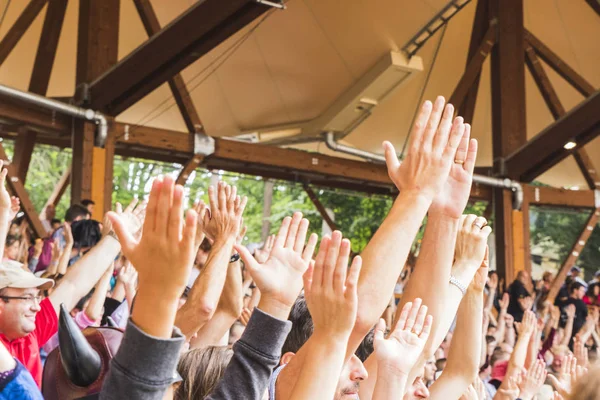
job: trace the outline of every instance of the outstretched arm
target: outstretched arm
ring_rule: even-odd
[[[477,377],[479,369],[479,351],[482,338],[481,329],[483,314],[483,291],[487,278],[488,266],[487,260],[481,264],[459,307],[457,317],[457,325],[454,332],[453,341],[448,357],[447,364],[441,376],[430,388],[430,399],[438,399],[459,398],[462,394]]]
[[[203,216],[200,228],[204,230],[208,237],[214,240],[213,245],[204,269],[195,282],[189,294],[187,303],[177,312],[176,326],[181,329],[182,333],[189,339],[208,321],[212,318],[217,308],[224,285],[227,273],[227,269],[235,242],[241,226],[242,215],[247,201],[245,196],[242,200],[237,194],[236,186],[231,187],[224,182],[219,182],[218,193],[213,187],[209,188],[209,194],[211,210],[209,218],[207,211],[201,209],[199,214]]]

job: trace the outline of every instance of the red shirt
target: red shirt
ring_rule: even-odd
[[[39,353],[40,349],[58,330],[58,318],[50,300],[47,298],[40,302],[41,309],[36,316],[36,329],[25,337],[16,339],[12,341],[8,341],[4,335],[0,333],[0,338],[12,356],[19,360],[31,373],[39,388],[41,388],[42,375],[43,369]]]

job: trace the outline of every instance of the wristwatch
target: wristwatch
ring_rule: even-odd
[[[240,254],[238,253],[236,253],[232,255],[230,259],[229,263],[233,263],[239,261],[240,257]]]

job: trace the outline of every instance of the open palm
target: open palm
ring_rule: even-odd
[[[405,304],[398,322],[396,326],[387,339],[384,339],[385,323],[382,318],[376,328],[374,340],[374,350],[376,358],[379,364],[383,363],[397,370],[408,374],[419,358],[428,339],[433,317],[427,315],[427,306],[421,306],[421,299],[415,299],[414,303],[409,302]]]
[[[294,214],[293,218],[285,217],[268,259],[263,263],[259,263],[250,253],[246,247],[236,244],[235,248],[239,252],[253,279],[263,296],[273,298],[288,306],[293,305],[303,286],[303,275],[308,268],[317,242],[316,234],[311,235],[308,242],[305,246],[308,229],[308,220],[302,218],[302,214],[298,212]]]
[[[431,207],[431,211],[442,213],[454,218],[460,218],[467,204],[470,193],[474,168],[477,152],[477,140],[470,140],[470,125],[466,124],[462,139],[456,154],[455,162],[452,164],[449,176],[434,199]]]

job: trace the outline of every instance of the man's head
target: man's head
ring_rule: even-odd
[[[570,274],[572,278],[576,278],[579,277],[580,273],[581,273],[581,269],[577,266],[573,266],[570,271]]]
[[[423,378],[427,384],[428,383],[431,382],[435,380],[435,372],[437,372],[436,360],[433,356],[426,360],[424,370]]]
[[[492,355],[497,345],[497,342],[496,337],[488,334],[485,338],[486,339],[487,347],[487,353],[490,357]]]
[[[283,346],[282,351],[281,366],[289,363],[295,355],[308,340],[313,332],[314,326],[307,306],[303,295],[301,295],[292,308],[289,319],[292,323],[292,328]],[[356,355],[352,355],[348,361],[344,364],[338,383],[334,400],[343,400],[358,399],[359,383],[367,378],[368,374],[361,361]]]
[[[69,207],[65,214],[65,221],[70,223],[76,221],[82,220],[87,218],[90,213],[87,208],[81,205],[77,204],[73,204],[73,205]]]
[[[81,205],[83,206],[88,210],[90,214],[92,214],[94,210],[95,202],[89,199],[85,199],[81,201]]]
[[[528,272],[524,270],[520,271],[519,271],[517,275],[517,280],[518,280],[524,285],[531,283],[531,278]]]
[[[1,265],[0,268],[0,333],[4,334],[7,339],[12,340],[23,337],[34,331],[36,327],[35,320],[37,312],[40,311],[40,290],[47,289],[53,286],[53,281],[49,279],[44,279],[38,278],[30,272],[18,267]]]
[[[51,222],[51,229],[54,231],[60,228],[62,224],[60,219],[52,219]]]
[[[561,370],[562,365],[564,358],[568,355],[569,351],[567,347],[562,345],[552,348],[551,352],[553,356],[551,367],[553,371],[558,372]]]
[[[4,251],[4,258],[7,258],[11,260],[16,260],[19,256],[20,240],[18,236],[8,235],[6,239]]]
[[[409,400],[428,399],[430,394],[425,382],[423,378],[424,376],[422,371],[415,379],[412,384],[408,387],[406,392],[402,400]]]
[[[586,292],[587,289],[585,285],[580,282],[575,281],[571,284],[569,292],[571,297],[576,299],[580,299],[581,300],[585,296]]]

